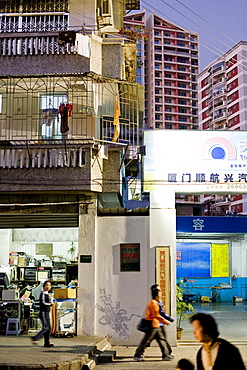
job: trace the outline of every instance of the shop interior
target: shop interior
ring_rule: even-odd
[[[52,334],[56,336],[72,336],[76,335],[76,320],[78,269],[78,228],[53,228],[49,229],[0,229],[0,238],[2,242],[0,260],[0,335],[11,334],[26,334],[41,330],[41,323],[39,317],[39,297],[44,283],[48,278],[52,283],[51,298],[54,303],[51,312]]]

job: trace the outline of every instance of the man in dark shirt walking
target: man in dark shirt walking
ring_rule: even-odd
[[[50,333],[51,329],[50,320],[50,308],[52,305],[48,292],[51,290],[51,285],[50,281],[45,281],[43,285],[43,289],[40,295],[40,311],[39,316],[42,323],[42,329],[36,336],[32,337],[32,342],[33,344],[37,344],[39,339],[43,336],[44,336],[44,347],[48,347],[49,348],[54,346],[55,345],[50,343]]]

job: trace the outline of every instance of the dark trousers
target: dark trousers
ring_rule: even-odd
[[[160,328],[163,334],[164,338],[165,344],[168,350],[169,355],[170,354],[172,353],[172,349],[168,341],[167,340],[167,336],[166,332],[165,325],[161,326],[160,327]]]
[[[169,353],[163,333],[160,327],[156,328],[152,328],[146,333],[138,347],[135,352],[135,356],[137,357],[141,357],[142,353],[143,354],[146,347],[150,346],[151,341],[155,338],[158,343],[162,353],[162,358],[165,358]]]
[[[46,345],[50,344],[50,333],[51,329],[50,322],[49,312],[40,312],[40,314],[39,316],[42,322],[42,329],[34,338],[33,336],[33,341],[38,341],[43,335],[44,337],[44,344]]]

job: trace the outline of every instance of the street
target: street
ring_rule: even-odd
[[[176,369],[176,365],[178,360],[185,357],[194,363],[197,352],[201,345],[194,344],[189,346],[181,346],[173,348],[173,350],[175,357],[173,360],[165,362],[161,360],[161,353],[159,347],[151,347],[146,349],[145,354],[145,361],[141,362],[137,362],[133,360],[133,355],[135,351],[136,347],[119,347],[121,346],[112,347],[111,350],[115,350],[117,352],[117,356],[115,360],[110,363],[105,363],[99,364],[94,368],[97,370],[107,370],[114,369],[118,370],[139,369],[151,370],[155,369],[160,370],[165,369],[172,370]]]

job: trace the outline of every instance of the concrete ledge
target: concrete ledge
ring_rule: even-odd
[[[98,362],[98,357],[100,353],[111,348],[111,345],[107,338],[97,337],[80,337],[60,339],[53,339],[55,345],[54,349],[48,350],[42,346],[30,347],[30,336],[2,337],[0,335],[0,370],[70,370],[93,369]],[[40,363],[43,358],[44,362]]]

